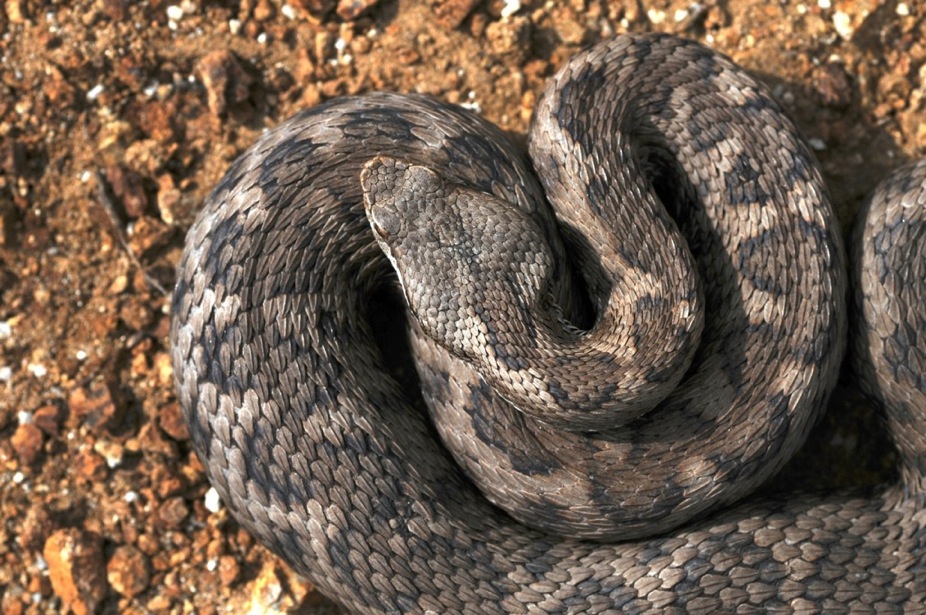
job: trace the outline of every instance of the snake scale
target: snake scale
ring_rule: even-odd
[[[471,112],[426,97],[380,93],[328,101],[269,130],[236,161],[210,196],[187,236],[172,307],[173,362],[181,404],[208,476],[235,518],[327,595],[357,613],[923,612],[926,602],[926,423],[926,361],[924,355],[926,164],[903,169],[876,191],[853,242],[853,318],[846,317],[846,257],[824,183],[807,146],[764,88],[723,56],[693,42],[657,35],[627,35],[605,41],[579,54],[558,72],[539,101],[529,136],[529,159],[498,130]],[[827,400],[841,364],[849,327],[854,369],[867,392],[882,405],[902,463],[899,481],[873,494],[741,500],[775,472],[801,444]],[[377,340],[375,295],[398,288],[413,315],[407,328],[427,413],[418,409],[387,364],[394,351]]]

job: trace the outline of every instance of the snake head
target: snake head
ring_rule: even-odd
[[[391,247],[399,236],[403,229],[403,219],[416,205],[412,199],[430,195],[438,196],[441,182],[436,173],[422,166],[413,165],[388,157],[376,157],[365,165],[360,176],[364,197],[364,205],[367,216],[378,242],[387,254],[391,253]]]
[[[439,200],[441,196],[441,181],[437,174],[427,168],[384,156],[378,156],[365,164],[360,176],[365,212],[375,239],[395,270],[409,306],[414,310],[421,304],[422,296],[413,290],[420,287],[419,280],[422,276],[417,270],[421,249],[434,243],[435,236],[427,230],[427,222],[422,215],[428,213],[427,199]],[[403,275],[411,269],[409,278]]]
[[[470,330],[490,331],[492,336],[509,328],[511,316],[503,310],[484,309],[486,304],[502,306],[519,305],[527,307],[547,298],[554,263],[545,238],[535,220],[514,206],[490,194],[461,185],[428,168],[386,157],[376,157],[366,164],[360,176],[366,214],[376,240],[396,271],[409,306],[426,333],[454,354],[468,358],[484,354],[487,336],[470,336]]]

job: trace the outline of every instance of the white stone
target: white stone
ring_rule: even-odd
[[[501,17],[505,19],[509,18],[521,9],[521,4],[520,0],[505,0],[504,6],[502,8],[500,12]]]
[[[184,15],[184,11],[183,8],[177,5],[169,5],[166,9],[166,13],[169,20],[176,22],[182,19]]]
[[[840,37],[846,40],[850,39],[854,33],[854,28],[852,25],[851,17],[843,11],[836,11],[833,16],[833,23],[836,30]]]
[[[220,496],[214,487],[210,487],[204,497],[204,504],[206,509],[212,513],[216,513],[220,510],[222,505]]]
[[[86,99],[90,102],[95,101],[104,90],[104,86],[101,84],[97,84],[86,93]]]

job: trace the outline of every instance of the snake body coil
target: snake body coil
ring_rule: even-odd
[[[793,127],[762,88],[729,60],[699,45],[665,36],[623,36],[582,52],[557,74],[539,103],[530,137],[530,162],[493,127],[469,112],[422,97],[379,94],[336,100],[299,114],[262,136],[228,171],[189,232],[174,297],[171,339],[180,401],[210,479],[240,523],[333,598],[355,612],[513,613],[855,611],[922,611],[926,602],[926,514],[923,509],[926,438],[926,362],[923,355],[926,165],[907,171],[877,194],[855,243],[859,285],[852,343],[866,390],[883,403],[903,462],[902,481],[871,498],[841,497],[751,501],[728,508],[778,470],[800,444],[827,400],[845,348],[845,265],[836,221],[814,160]],[[415,319],[410,328],[420,381],[432,418],[416,410],[384,363],[368,318],[371,295],[396,271]]]

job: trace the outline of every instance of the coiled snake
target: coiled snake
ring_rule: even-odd
[[[867,498],[844,496],[737,502],[776,471],[800,444],[829,396],[846,345],[845,264],[836,221],[816,164],[793,126],[761,86],[724,57],[690,41],[636,34],[606,41],[573,58],[551,81],[537,108],[529,139],[530,163],[499,131],[470,112],[423,97],[382,94],[335,100],[297,115],[262,136],[228,171],[189,232],[173,301],[173,359],[180,400],[209,477],[240,524],[353,612],[517,613],[849,611],[923,610],[926,600],[924,315],[926,165],[908,169],[877,192],[856,242],[859,288],[852,345],[866,389],[883,402],[903,464],[901,482]],[[432,417],[418,411],[385,363],[391,349],[373,341],[371,295],[397,279],[416,318],[409,328],[421,386]]]

